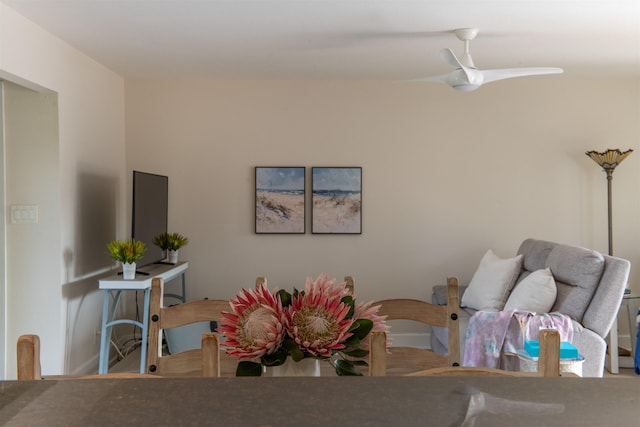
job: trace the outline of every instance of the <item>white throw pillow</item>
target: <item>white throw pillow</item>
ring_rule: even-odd
[[[520,273],[522,264],[522,254],[512,258],[502,259],[495,255],[492,250],[488,250],[483,257],[468,287],[462,297],[461,302],[461,306],[471,308],[477,310],[489,310],[498,311],[502,310],[510,292],[514,285]]]
[[[523,311],[538,313],[548,313],[555,302],[557,294],[557,289],[555,281],[549,268],[533,271],[519,283],[514,288],[505,305],[504,310],[511,310],[515,309]]]

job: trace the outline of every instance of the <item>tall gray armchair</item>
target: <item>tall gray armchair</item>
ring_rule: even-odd
[[[583,377],[603,377],[606,349],[606,338],[617,315],[630,272],[630,264],[628,260],[602,254],[596,251],[580,247],[540,240],[526,239],[516,253],[523,255],[522,270],[515,285],[534,270],[550,268],[557,286],[557,295],[555,303],[550,311],[563,313],[571,318],[574,332],[573,343],[585,358],[583,365]],[[445,328],[433,327],[431,337],[432,350],[446,354],[447,333]],[[460,318],[461,338],[460,349],[464,355],[464,337],[469,320],[475,311],[468,308],[464,308],[459,311]],[[441,305],[446,304],[446,286],[438,285],[433,288],[432,302]],[[460,300],[467,287],[460,286]]]

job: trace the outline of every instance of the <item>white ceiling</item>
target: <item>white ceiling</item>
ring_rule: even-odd
[[[463,45],[449,30],[462,27],[478,27],[481,31],[471,45],[471,52],[478,69],[545,66],[562,67],[567,75],[640,76],[640,0],[634,0],[354,0],[0,0],[34,22],[125,77],[380,79],[407,79],[449,72],[451,68],[440,60],[438,51],[448,46],[460,57]]]

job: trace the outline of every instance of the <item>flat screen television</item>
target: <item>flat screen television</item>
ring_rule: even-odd
[[[139,267],[162,261],[164,257],[163,251],[152,243],[155,236],[167,232],[168,220],[168,177],[161,175],[137,171],[133,170],[132,227],[132,237],[145,243],[147,249],[144,256],[135,264]]]

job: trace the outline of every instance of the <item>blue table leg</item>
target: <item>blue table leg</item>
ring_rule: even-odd
[[[183,272],[181,276],[182,288],[182,301],[183,303],[186,302],[186,272]]]
[[[147,344],[148,336],[148,331],[150,303],[150,288],[144,289],[144,302],[143,321],[141,326],[142,332],[141,354],[140,365],[140,372],[141,374],[145,373],[146,367]],[[151,349],[151,351],[157,351],[157,349]]]
[[[108,324],[110,323],[109,314],[109,290],[104,289],[103,295],[104,294],[102,318],[101,339],[100,352],[99,365],[98,374],[105,374],[108,370],[109,346],[110,339],[107,335],[107,331],[111,330]]]
[[[117,289],[112,306],[110,303],[110,294],[111,290],[105,288],[104,293],[103,310],[102,325],[100,355],[98,373],[103,374],[108,373],[111,337],[113,326],[122,322],[115,321],[115,317],[120,298],[122,294],[122,290],[118,290]]]

